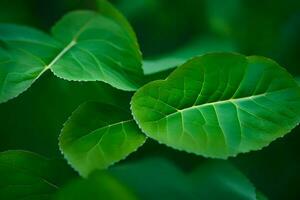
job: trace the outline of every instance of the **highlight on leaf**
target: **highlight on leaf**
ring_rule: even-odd
[[[300,89],[294,79],[285,70],[272,60],[263,57],[253,56],[247,57],[239,54],[227,53],[211,53],[192,59],[178,68],[165,80],[154,81],[140,88],[132,98],[131,107],[134,117],[141,128],[148,136],[162,143],[177,149],[213,158],[225,158],[253,150],[259,150],[278,138],[283,136],[297,126],[300,120]]]
[[[118,161],[119,161],[125,158],[131,153],[137,150],[145,141],[146,137],[139,129],[129,112],[115,106],[96,102],[87,102],[78,107],[65,124],[59,139],[59,145],[62,152],[71,166],[79,172],[82,176],[86,177],[92,172],[98,169],[104,169]]]

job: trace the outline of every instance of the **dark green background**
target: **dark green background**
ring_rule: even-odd
[[[270,57],[278,62],[295,76],[300,76],[300,0],[183,0],[116,0],[112,1],[121,12],[128,18],[137,34],[140,45],[145,58],[152,58],[172,51],[196,39],[211,38],[227,41],[235,47],[236,51],[248,55],[260,55]],[[24,149],[33,151],[49,157],[61,157],[57,144],[57,138],[63,123],[78,105],[87,100],[99,100],[112,103],[128,105],[130,94],[119,91],[101,83],[85,83],[67,82],[54,77],[51,73],[47,73],[27,91],[15,99],[0,105],[0,150],[15,149]],[[300,199],[300,137],[298,128],[283,138],[279,139],[263,150],[240,155],[230,159],[235,164],[245,173],[258,189],[271,199]],[[91,0],[82,1],[78,0],[0,0],[0,22],[23,24],[36,27],[48,32],[50,27],[67,11],[79,9],[96,9],[95,2]],[[139,151],[130,156],[126,162],[144,157],[156,155],[167,157],[175,162],[185,170],[190,170],[205,159],[193,155],[172,150],[153,141],[149,140]]]

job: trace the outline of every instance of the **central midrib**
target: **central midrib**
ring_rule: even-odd
[[[79,30],[73,37],[71,41],[49,64],[45,67],[39,75],[40,76],[46,71],[51,68],[54,64],[68,52],[71,48],[77,44],[77,40],[80,35],[85,29],[93,19],[94,17],[94,15],[88,19],[82,26]]]
[[[72,40],[57,56],[49,63],[51,64],[46,65],[46,66],[40,73],[37,78],[39,78],[42,74],[48,70],[63,56],[75,45],[76,45],[77,42],[74,40]]]
[[[71,143],[72,145],[75,141],[76,142],[83,139],[83,138],[90,137],[91,134],[94,134],[101,130],[112,127],[113,126],[121,125],[122,124],[134,122],[134,119],[128,119],[130,120],[126,120],[118,122],[111,124],[105,125],[101,127],[91,131],[89,133],[85,133],[87,134],[81,136],[81,137],[74,139]]]
[[[45,67],[44,70],[45,71],[49,69],[63,56],[75,45],[76,45],[77,42],[74,40],[72,40],[57,56],[52,60],[50,64]]]
[[[200,108],[212,105],[228,103],[230,102],[234,104],[238,101],[249,100],[254,99],[252,98],[257,98],[261,97],[266,96],[266,94],[274,93],[282,91],[289,89],[290,88],[286,88],[284,89],[270,92],[266,92],[261,94],[249,96],[248,97],[234,98],[229,99],[215,102],[206,103],[199,105],[197,105],[181,109],[178,109],[174,107],[169,105],[171,107],[172,107],[177,110],[176,111],[167,115],[161,119],[163,119],[169,117],[178,113],[180,113],[188,110]]]

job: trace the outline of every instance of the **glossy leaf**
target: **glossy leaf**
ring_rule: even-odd
[[[0,67],[0,103],[8,100],[16,96],[24,91],[40,76],[46,71],[50,69],[57,76],[64,79],[78,81],[102,81],[122,90],[136,90],[142,83],[141,77],[143,73],[141,66],[141,56],[135,35],[130,26],[123,16],[104,0],[100,0],[99,5],[100,13],[92,11],[76,11],[66,14],[52,29],[53,38],[44,33],[28,27],[9,24],[0,24],[0,56],[2,61],[5,56],[5,62],[1,62]]]
[[[132,118],[130,113],[120,108],[110,105],[93,102],[89,102],[82,105],[76,110],[65,124],[59,139],[60,143],[59,143],[61,150],[68,161],[82,176],[86,176],[96,169],[103,169],[124,158],[128,155],[133,152],[145,142],[145,135],[141,132]]]
[[[69,183],[59,190],[54,199],[57,200],[80,200],[84,199],[99,200],[135,200],[137,199],[130,189],[125,185],[120,182],[115,178],[107,173],[103,172],[95,172],[90,175],[87,179],[77,179]]]
[[[0,60],[2,60],[0,66],[0,103],[4,102],[15,97],[29,88],[34,81],[46,71],[45,66],[58,51],[58,45],[55,41],[45,34],[34,29],[22,26],[4,24],[0,24],[0,42],[5,41],[3,49],[0,47]]]
[[[135,40],[134,45],[138,46],[138,42],[136,36],[136,35],[133,29],[127,20],[122,14],[122,13],[117,10],[109,1],[105,0],[97,0],[97,7],[99,11],[101,14],[114,20],[115,20],[116,24],[117,22],[121,28],[122,28],[130,35],[131,39]]]
[[[141,56],[135,39],[129,31],[110,18],[101,15],[91,11],[76,11],[66,15],[53,27],[52,32],[54,38],[62,43],[64,48],[56,58],[50,67],[54,74],[60,77],[68,80],[87,81],[103,81],[108,83],[117,88],[125,90],[135,90],[140,86],[136,83],[142,74],[141,63]]]
[[[58,147],[58,138],[63,124],[77,107],[81,104],[88,101],[98,101],[120,106],[125,109],[129,109],[129,104],[132,94],[127,92],[116,89],[107,84],[100,82],[84,82],[66,81],[56,77],[49,71],[42,76],[24,93],[18,97],[0,105],[0,119],[1,123],[0,146],[0,152],[10,149],[20,149],[32,151],[48,157],[57,157],[62,155]]]
[[[56,192],[59,187],[66,182],[69,178],[73,176],[73,172],[70,169],[65,163],[58,160],[49,160],[36,154],[30,152],[24,151],[7,151],[0,153],[0,199],[11,200],[19,199],[26,200],[48,200],[52,199],[52,195]]]
[[[209,157],[224,158],[244,152],[261,149],[277,138],[283,136],[296,126],[300,120],[300,89],[292,77],[274,61],[266,58],[254,56],[247,57],[238,54],[224,53],[217,53],[201,56],[193,59],[178,68],[165,80],[151,82],[137,91],[131,102],[133,114],[140,127],[150,137],[160,142],[177,149]]]

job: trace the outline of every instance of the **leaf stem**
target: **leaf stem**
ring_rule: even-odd
[[[77,43],[76,40],[72,40],[57,56],[41,71],[38,77],[40,77],[43,73],[49,69],[64,55]]]

